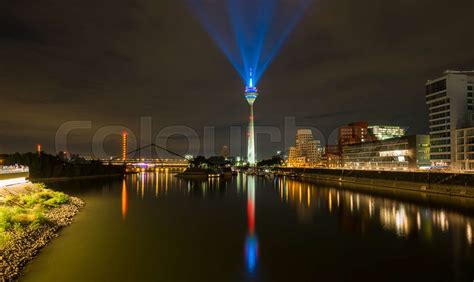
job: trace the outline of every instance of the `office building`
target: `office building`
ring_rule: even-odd
[[[375,137],[369,134],[368,127],[368,122],[355,122],[339,128],[339,134],[338,143],[340,148],[347,145],[360,143],[375,140]]]
[[[470,127],[472,128],[467,128],[459,129],[455,131],[455,159],[454,168],[464,170],[474,170],[474,127]]]
[[[343,157],[344,167],[356,169],[399,169],[403,170],[429,168],[430,166],[430,143],[428,135],[413,135],[398,138],[367,142],[349,145],[343,147]]]
[[[288,163],[289,166],[312,166],[317,164],[320,160],[321,152],[320,145],[320,141],[314,139],[312,133],[310,129],[301,129],[297,130],[295,146],[289,148]]]
[[[339,151],[339,146],[335,145],[326,145],[322,153],[322,164],[327,167],[330,168],[337,168],[342,167],[342,157],[340,149]]]
[[[428,105],[429,113],[430,138],[431,146],[431,162],[433,166],[443,168],[455,168],[454,163],[456,160],[455,136],[456,130],[474,126],[473,97],[474,71],[446,71],[443,76],[426,82],[426,104]]]
[[[373,136],[378,140],[383,140],[401,137],[405,135],[405,129],[398,126],[375,125],[374,125],[372,126],[368,126],[368,132],[369,136]]]

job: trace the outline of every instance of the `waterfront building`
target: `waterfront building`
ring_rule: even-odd
[[[343,155],[344,167],[356,169],[413,169],[428,168],[430,165],[430,139],[428,135],[414,135],[410,136],[405,136],[398,138],[367,142],[349,145],[343,147]]]
[[[370,126],[368,126],[368,132],[369,136],[373,136],[378,140],[383,140],[401,137],[405,135],[405,129],[399,126],[374,125]]]
[[[321,152],[320,145],[320,141],[313,138],[312,131],[309,129],[301,129],[297,130],[295,146],[289,148],[288,162],[289,166],[312,166],[317,164],[320,160]]]
[[[429,109],[429,116],[431,151],[431,162],[433,166],[449,168],[455,168],[456,157],[455,138],[456,130],[474,126],[473,96],[474,76],[474,71],[446,71],[443,76],[433,80],[429,80],[426,84],[426,103]]]
[[[457,129],[455,132],[455,162],[454,167],[458,169],[465,170],[474,170],[474,127],[469,128]]]
[[[354,122],[339,128],[339,132],[338,143],[342,150],[342,147],[347,145],[360,143],[375,140],[375,137],[369,134],[368,127],[368,122]]]
[[[298,151],[296,147],[289,147],[288,164],[289,166],[293,166],[297,167],[304,166],[306,162],[306,157],[301,155],[299,151]]]
[[[337,168],[342,167],[342,158],[341,153],[338,146],[336,145],[327,145],[324,149],[322,153],[322,164],[327,167],[330,168]]]

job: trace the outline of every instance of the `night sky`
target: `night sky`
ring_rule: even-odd
[[[174,125],[188,126],[201,134],[205,126],[214,126],[216,130],[216,153],[220,146],[229,144],[229,126],[246,126],[249,109],[243,97],[243,81],[195,18],[184,0],[125,1],[59,0],[28,1],[24,0],[4,0],[0,12],[0,153],[34,150],[35,144],[41,143],[47,152],[53,153],[55,132],[63,122],[77,120],[91,120],[92,130],[77,130],[70,136],[68,149],[73,153],[90,154],[92,135],[103,125],[121,125],[130,128],[138,135],[140,116],[152,116],[154,134],[164,127]],[[297,125],[318,127],[328,137],[337,127],[353,121],[365,120],[372,124],[390,124],[407,126],[411,134],[428,132],[427,110],[424,101],[424,85],[427,79],[439,77],[445,69],[474,70],[474,0],[406,0],[389,1],[373,0],[320,0],[314,1],[259,82],[260,95],[256,103],[256,124],[282,127],[285,117],[295,117]],[[258,138],[258,158],[268,157],[284,146],[265,138]],[[119,154],[119,136],[110,136],[106,141],[107,153]],[[170,148],[183,153],[187,143],[183,138],[174,138],[168,142]]]

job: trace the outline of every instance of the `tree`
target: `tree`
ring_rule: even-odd
[[[193,159],[190,163],[191,163],[193,167],[199,167],[203,165],[203,164],[207,164],[207,161],[205,157],[203,156],[197,156],[197,157]]]
[[[263,160],[257,163],[257,166],[261,167],[266,166],[278,166],[284,163],[283,159],[279,156],[274,156],[270,159]]]

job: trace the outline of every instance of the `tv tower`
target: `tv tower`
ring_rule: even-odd
[[[250,107],[249,123],[248,130],[248,143],[247,156],[247,160],[250,166],[254,166],[256,161],[255,162],[256,157],[255,148],[254,125],[254,120],[253,105],[255,101],[258,96],[257,88],[253,84],[253,74],[252,69],[250,69],[249,76],[249,82],[245,90],[245,97]]]

